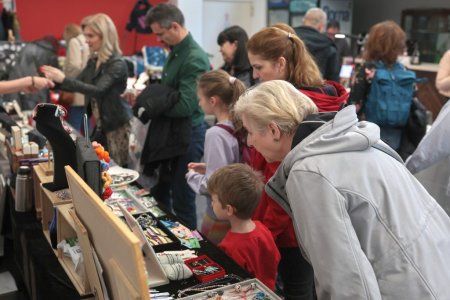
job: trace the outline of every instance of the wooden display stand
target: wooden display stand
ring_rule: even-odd
[[[25,158],[23,152],[19,150],[20,151],[16,151],[15,147],[8,142],[8,140],[6,140],[6,146],[8,159],[10,163],[11,167],[11,170],[13,173],[17,173],[17,171],[20,165],[20,160]]]
[[[41,218],[42,223],[42,227],[44,234],[49,242],[50,244],[50,239],[49,226],[53,218],[53,212],[55,207],[59,205],[71,203],[73,199],[63,200],[56,196],[56,192],[52,192],[42,186],[41,182],[40,187],[42,194],[42,220]]]
[[[94,192],[70,166],[65,167],[68,182],[72,196],[76,214],[88,233],[90,243],[97,254],[101,266],[103,270],[103,277],[108,294],[111,299],[149,300],[149,291],[146,273],[150,274],[155,273],[156,268],[152,267],[152,262],[149,263],[144,259],[141,248],[141,242],[120,219],[116,217],[113,213]],[[162,283],[168,280],[163,273]],[[84,255],[86,255],[85,249],[82,249]]]
[[[47,176],[52,176],[53,174],[53,167],[54,169],[53,161],[49,160],[49,161],[44,163],[40,163],[39,166],[46,177]]]
[[[87,255],[83,255],[85,268],[84,277],[80,276],[76,271],[71,259],[63,255],[63,251],[58,248],[58,259],[80,295],[84,299],[103,299],[103,295],[93,259]],[[74,211],[72,204],[63,204],[57,206],[57,239],[58,243],[68,238],[78,237],[78,240],[83,253],[89,253],[91,248],[86,230],[77,217]],[[90,283],[91,282],[95,282],[92,289]],[[89,298],[90,293],[93,297]]]
[[[42,216],[42,203],[43,193],[44,193],[41,187],[41,183],[45,183],[50,182],[54,179],[52,175],[46,175],[46,174],[42,169],[40,165],[42,164],[38,164],[33,166],[33,182],[34,198],[35,202],[36,216],[38,220],[41,220]],[[48,163],[43,163],[46,164]]]

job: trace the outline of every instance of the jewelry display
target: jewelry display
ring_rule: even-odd
[[[208,291],[219,288],[225,287],[232,284],[242,281],[242,278],[234,274],[228,274],[224,276],[211,281],[206,283],[201,283],[182,290],[177,291],[177,297],[181,297],[186,296],[200,292]]]
[[[215,300],[236,300],[240,299],[249,300],[281,300],[277,295],[263,284],[257,279],[250,279],[239,283],[225,284],[218,284],[207,286],[194,286],[184,290],[178,291],[178,299],[191,300],[208,300],[206,299]],[[193,293],[198,293],[194,295]]]
[[[66,125],[63,118],[67,113],[63,106],[46,103],[40,103],[35,106],[33,113],[33,118],[36,123],[36,128],[41,134],[45,136],[50,144],[53,151],[54,163],[53,182],[42,183],[43,186],[53,192],[59,190],[63,189],[68,187],[64,166],[69,165],[76,170],[77,166],[75,142],[70,135],[70,130]]]
[[[200,246],[199,239],[194,235],[190,229],[178,222],[176,222],[166,219],[162,220],[159,221],[174,234],[181,242],[181,244],[191,249],[196,248],[200,248]]]
[[[113,192],[109,199],[105,199],[104,203],[110,207],[117,216],[122,217],[123,215],[118,205],[119,204],[125,207],[126,210],[131,214],[135,214],[144,213],[148,210],[133,196],[126,190],[113,190]]]
[[[225,270],[219,265],[213,261],[206,255],[203,255],[196,258],[190,259],[185,261],[185,264],[191,269],[194,274],[195,278],[202,282],[208,282],[225,275]]]
[[[64,190],[56,191],[55,193],[56,197],[61,200],[68,200],[72,199],[70,192],[70,190],[68,189],[62,189]]]

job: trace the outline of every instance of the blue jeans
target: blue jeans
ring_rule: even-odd
[[[196,204],[196,194],[188,185],[184,175],[187,173],[187,164],[190,162],[200,162],[203,155],[206,128],[206,124],[203,122],[199,125],[192,128],[191,140],[186,153],[182,156],[170,161],[168,167],[171,174],[170,180],[160,178],[155,190],[152,189],[152,193],[159,202],[166,206],[166,208],[172,211],[187,225],[192,229],[197,229]]]
[[[311,266],[303,257],[299,248],[279,248],[281,256],[279,264],[278,271],[283,283],[283,289],[285,300],[310,300],[314,299],[314,274]]]

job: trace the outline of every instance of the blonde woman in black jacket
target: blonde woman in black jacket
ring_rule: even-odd
[[[77,78],[67,78],[61,70],[46,65],[41,69],[47,77],[57,83],[61,83],[61,89],[72,92],[79,92],[86,96],[87,111],[89,115],[93,114],[96,124],[92,138],[102,143],[108,150],[111,156],[117,164],[122,166],[126,165],[128,156],[128,145],[130,126],[131,111],[126,103],[120,96],[125,89],[128,75],[126,65],[121,56],[116,28],[112,21],[107,15],[101,13],[85,18],[81,24],[91,55],[86,67]]]

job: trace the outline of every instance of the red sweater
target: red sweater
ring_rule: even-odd
[[[270,232],[262,223],[255,221],[256,228],[252,231],[247,233],[236,233],[229,231],[225,236],[218,246],[221,249],[244,269],[257,278],[273,291],[275,287],[275,282],[280,255]]]
[[[289,215],[272,199],[263,190],[263,194],[259,204],[253,215],[253,219],[260,221],[270,230],[276,243],[279,248],[283,248],[298,247],[298,245],[292,221]],[[317,88],[301,88],[300,91],[312,99],[318,107],[320,112],[338,111],[342,103],[346,103],[349,96],[349,94],[342,85],[332,81],[326,81],[326,86]],[[271,178],[279,166],[280,162],[267,163],[264,157],[253,148],[251,155],[251,161],[250,165],[256,170],[260,171],[264,174],[265,183]]]

